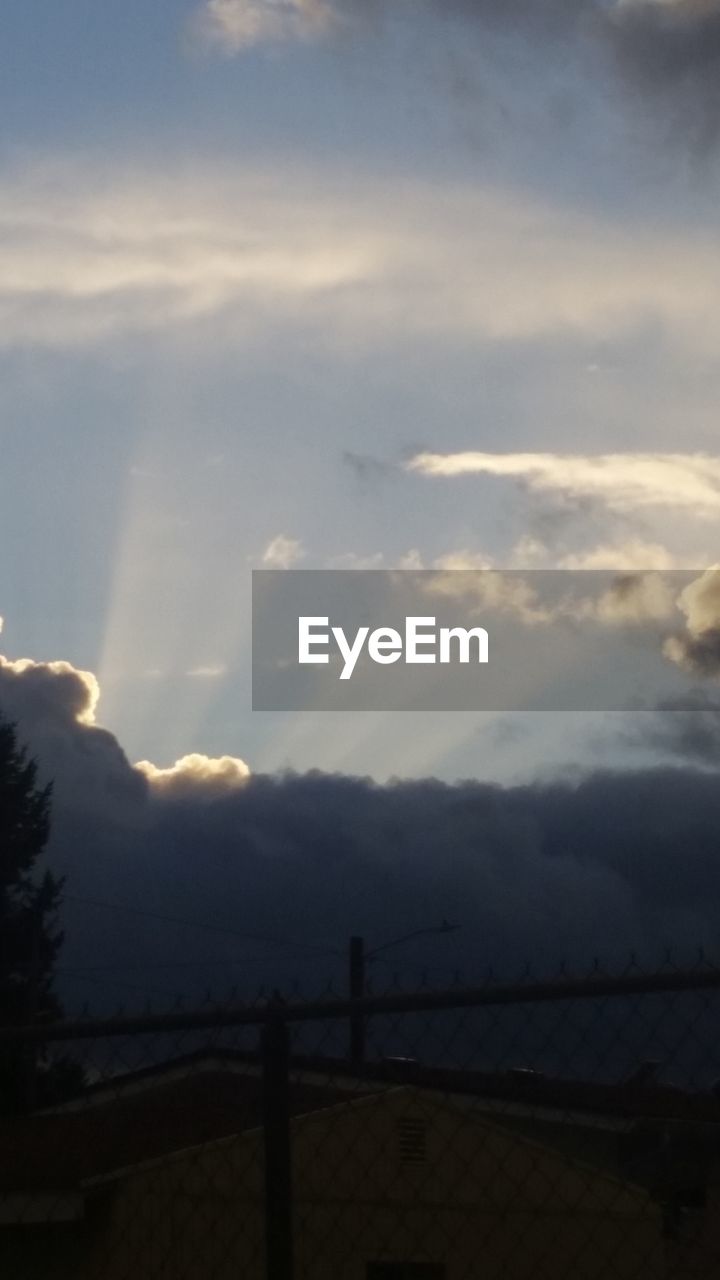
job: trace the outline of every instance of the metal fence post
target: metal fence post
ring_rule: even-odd
[[[263,1027],[261,1044],[262,1062],[264,1148],[265,1162],[265,1212],[266,1280],[293,1280],[293,1243],[289,1073],[289,1035],[287,1025],[279,1013]]]

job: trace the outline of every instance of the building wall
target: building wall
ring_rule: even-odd
[[[296,1273],[298,1280],[364,1280],[368,1261],[421,1261],[445,1263],[447,1280],[658,1280],[665,1275],[660,1214],[645,1193],[481,1120],[465,1107],[445,1105],[412,1090],[399,1091],[306,1116],[292,1123]],[[88,1264],[88,1275],[109,1280],[129,1280],[136,1275],[182,1280],[264,1280],[264,1231],[262,1135],[257,1133],[168,1159],[123,1177],[105,1192],[107,1225]]]

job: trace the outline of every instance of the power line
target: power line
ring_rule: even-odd
[[[269,962],[267,954],[229,959],[222,957],[211,959],[190,960],[173,962],[120,962],[112,964],[60,967],[55,972],[68,976],[84,974],[136,970],[142,972],[162,969],[171,970],[184,969],[225,967],[256,964]]]
[[[323,948],[316,944],[305,942],[299,939],[281,938],[267,935],[241,932],[230,927],[147,910],[127,905],[94,898],[87,898],[72,894],[64,894],[62,899],[84,905],[107,909],[142,918],[150,919],[178,926],[194,928],[261,944],[301,950],[319,958],[331,955],[342,956],[345,952],[337,948]]]
[[[365,953],[365,960],[374,959],[387,950],[421,937],[439,935],[457,932],[460,926],[452,924],[444,918],[440,926],[420,928],[384,943]]]

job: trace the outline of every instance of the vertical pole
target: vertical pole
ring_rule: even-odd
[[[349,993],[351,1000],[361,1000],[366,994],[365,968],[365,946],[363,937],[354,936],[350,938],[349,959]],[[350,1017],[350,1061],[359,1065],[365,1061],[365,1017],[360,1013],[353,1011]]]
[[[293,1241],[289,1079],[289,1038],[287,1025],[280,1015],[273,1017],[262,1030],[263,1124],[264,1128],[266,1280],[293,1280]]]

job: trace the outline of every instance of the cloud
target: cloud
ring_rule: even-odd
[[[467,602],[475,614],[486,616],[488,612],[512,616],[529,627],[550,623],[556,612],[540,600],[537,586],[518,573],[507,573],[487,568],[487,562],[473,563],[474,557],[465,560],[461,555],[445,557],[445,563],[437,573],[433,573],[421,587],[430,596],[446,598]]]
[[[720,798],[716,775],[689,768],[594,772],[581,779],[503,787],[471,781],[448,785],[431,778],[382,784],[341,774],[253,775],[241,759],[190,754],[169,768],[130,764],[115,737],[87,720],[90,691],[84,676],[63,664],[12,665],[6,661],[0,669],[0,708],[17,719],[22,738],[39,758],[43,775],[56,777],[50,862],[68,876],[63,967],[98,974],[98,966],[113,966],[107,987],[116,999],[124,967],[132,966],[136,984],[160,985],[154,966],[167,976],[178,962],[177,989],[197,995],[208,983],[208,933],[155,920],[153,912],[231,931],[226,948],[212,947],[217,962],[210,981],[291,982],[297,977],[303,942],[341,955],[322,955],[322,977],[342,956],[347,937],[360,929],[373,939],[393,937],[447,916],[463,925],[447,967],[461,962],[479,974],[491,961],[501,973],[529,956],[539,966],[565,958],[621,955],[674,942],[716,945],[720,868],[717,857]],[[260,969],[247,967],[262,934],[297,941],[264,951]],[[63,979],[74,998],[88,989]],[[96,1005],[108,1002],[101,986],[94,989]],[[151,918],[123,913],[123,904]],[[319,985],[320,968],[306,973]]]
[[[582,599],[577,605],[568,606],[568,615],[581,619],[590,619],[602,625],[611,627],[643,626],[649,623],[665,622],[673,616],[677,607],[675,592],[669,582],[657,572],[643,573],[631,572],[618,575],[609,589],[600,593],[599,597]]]
[[[333,570],[371,570],[386,568],[384,552],[365,553],[344,552],[329,558],[324,567]]]
[[[218,758],[211,758],[202,754],[194,753],[184,756],[169,768],[161,768],[148,761],[141,761],[134,767],[146,776],[152,792],[162,795],[168,795],[174,798],[197,795],[208,797],[232,790],[250,778],[250,769],[242,759],[225,755]]]
[[[630,538],[621,542],[598,545],[585,550],[561,555],[556,561],[556,567],[571,570],[621,570],[625,571],[660,570],[669,570],[683,568],[697,568],[706,556],[688,558],[678,556],[659,543],[648,542],[638,538]]]
[[[681,700],[667,699],[658,704],[657,711],[634,719],[632,729],[627,736],[631,744],[649,749],[662,757],[704,766],[716,770],[720,767],[720,701],[710,696],[703,690],[696,690],[692,696],[686,696]]]
[[[602,32],[626,82],[653,96],[658,101],[668,101],[680,109],[685,122],[689,121],[697,142],[707,144],[715,142],[720,115],[720,5],[717,0],[618,0],[608,9]]]
[[[264,567],[270,569],[289,569],[304,557],[304,549],[299,541],[281,534],[274,537],[262,553],[261,562]]]
[[[720,568],[711,568],[683,589],[677,604],[686,619],[686,634],[668,637],[662,650],[668,658],[687,671],[708,678],[717,678],[720,674]]]
[[[174,333],[205,326],[212,340],[232,345],[258,341],[283,326],[312,331],[319,341],[387,348],[388,340],[526,342],[556,339],[585,343],[652,331],[696,358],[716,353],[720,339],[716,299],[720,290],[720,268],[713,230],[674,231],[643,226],[642,235],[616,218],[557,208],[524,192],[399,179],[358,179],[335,168],[332,174],[289,167],[234,176],[217,166],[198,171],[192,182],[179,172],[105,170],[96,157],[0,169],[0,346],[82,347],[135,336]]]
[[[483,475],[521,480],[531,492],[557,494],[576,500],[591,499],[616,512],[631,513],[640,508],[670,508],[689,511],[701,518],[720,518],[720,457],[705,454],[657,453],[635,453],[596,455],[537,453],[491,453],[468,451],[445,454],[426,452],[418,454],[407,463],[407,469],[425,476],[451,478],[472,475]]]
[[[113,735],[95,723],[100,691],[96,676],[65,661],[42,663],[28,659],[10,660],[0,655],[0,715],[18,723],[20,736],[27,734],[40,758],[45,777],[54,779],[63,805],[82,808],[117,820],[127,807],[133,815],[130,825],[134,830],[146,801],[158,793],[178,797],[201,786],[210,794],[237,784],[250,774],[245,761],[229,756],[214,758],[199,754],[189,754],[166,769],[145,760],[132,766]],[[196,670],[195,675],[210,675],[210,668]]]
[[[688,138],[706,145],[715,140],[720,116],[720,5],[717,0],[545,0],[541,5],[535,0],[425,0],[424,4],[407,5],[401,0],[389,0],[369,8],[367,0],[206,0],[200,11],[200,28],[206,40],[232,55],[259,44],[311,40],[331,36],[352,18],[356,22],[378,11],[392,19],[406,15],[416,24],[425,15],[434,13],[443,24],[459,17],[466,21],[466,40],[471,40],[474,29],[480,38],[500,32],[538,47],[538,42],[563,49],[566,62],[571,58],[586,77],[590,65],[597,73],[600,54],[603,88],[611,76],[629,91],[625,107],[653,118],[648,106],[669,106]],[[478,41],[478,59],[483,45]]]
[[[697,636],[708,630],[720,625],[720,569],[716,566],[707,569],[703,574],[684,589],[679,600],[679,607],[686,617],[688,630],[692,635]]]
[[[338,25],[338,14],[332,0],[208,0],[202,15],[201,30],[209,44],[219,46],[231,54],[262,43],[273,43],[294,40],[315,40],[330,33]]]
[[[0,654],[0,680],[4,697],[12,708],[20,694],[23,707],[30,707],[35,718],[61,723],[67,718],[82,725],[93,725],[100,692],[97,680],[93,673],[77,669],[65,661],[41,663],[28,659],[9,660]]]
[[[342,463],[353,473],[360,484],[365,489],[369,489],[385,480],[395,478],[397,473],[395,467],[385,460],[368,453],[362,453],[351,450],[345,450],[342,454]]]
[[[145,782],[132,768],[114,736],[95,724],[100,689],[95,676],[64,661],[42,663],[28,659],[10,660],[0,655],[0,711],[5,717],[18,723],[22,735],[26,732],[41,760],[45,779],[54,779],[57,789],[71,805],[80,804],[87,813],[97,813],[110,820],[121,815],[128,820],[135,805],[143,800]]]
[[[493,560],[482,552],[465,549],[460,549],[439,555],[433,562],[433,567],[444,571],[463,570],[484,570],[492,568]]]
[[[497,570],[461,557],[448,556],[441,572],[431,575],[422,588],[429,595],[462,601],[474,616],[503,615],[512,617],[527,627],[548,626],[562,622],[590,622],[600,627],[623,628],[652,628],[651,643],[655,643],[655,632],[659,624],[665,624],[676,615],[678,606],[677,589],[659,572],[629,572],[616,575],[608,587],[594,583],[594,573],[568,572],[564,591],[552,593],[560,581],[559,577],[540,570],[535,577],[531,572]]]
[[[380,259],[369,228],[358,227],[347,235],[332,227],[335,212],[301,183],[260,174],[232,182],[219,168],[193,180],[170,174],[104,172],[97,159],[39,163],[21,172],[1,173],[3,249],[0,253],[0,345],[34,344],[64,347],[101,341],[122,333],[153,332],[198,322],[233,307],[258,316],[263,312],[289,315],[303,303],[375,276]]]

